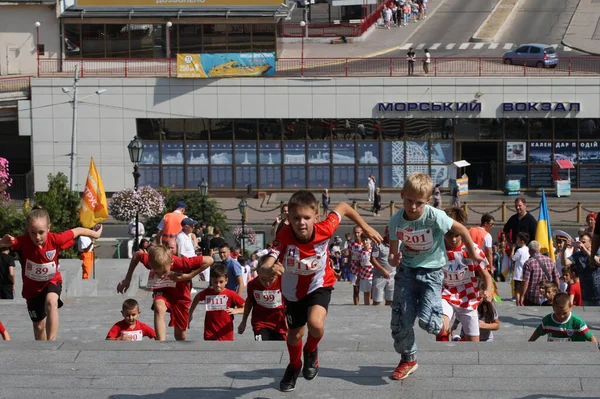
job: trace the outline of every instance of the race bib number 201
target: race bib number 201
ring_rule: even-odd
[[[431,229],[418,230],[414,231],[408,231],[400,228],[396,230],[396,235],[399,240],[403,242],[405,246],[411,250],[419,252],[424,251],[431,249],[433,242],[433,235]]]

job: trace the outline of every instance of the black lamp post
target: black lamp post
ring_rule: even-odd
[[[201,182],[198,186],[198,190],[202,200],[202,222],[206,223],[205,213],[206,199],[208,197],[208,193],[209,189],[208,184],[204,178],[203,177]]]
[[[139,182],[140,174],[138,168],[138,166],[141,161],[143,153],[144,148],[142,142],[135,136],[133,140],[129,143],[128,148],[130,159],[134,166],[133,174],[134,180],[134,188],[137,193]],[[138,209],[136,204],[135,231],[134,243],[133,247],[134,251],[137,251],[139,244],[138,238],[139,234],[138,228],[139,220],[139,214]]]
[[[247,203],[245,199],[246,198],[242,198],[238,205],[239,210],[241,214],[242,233],[241,235],[242,255],[245,259],[245,236],[246,238],[245,229],[246,215],[247,207]]]

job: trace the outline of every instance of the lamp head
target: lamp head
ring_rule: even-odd
[[[41,23],[38,21],[35,22],[35,27],[38,28],[41,26]]]
[[[100,95],[104,93],[105,91],[106,93],[106,89],[98,89],[100,90],[96,90],[95,93],[95,94]]]
[[[171,23],[173,22],[169,21],[166,23],[167,28],[171,28],[173,24]]]
[[[301,21],[300,24],[301,27],[305,27],[306,26],[306,22],[305,21]]]
[[[61,89],[63,93],[68,94],[70,93],[70,89],[66,87],[62,87]]]

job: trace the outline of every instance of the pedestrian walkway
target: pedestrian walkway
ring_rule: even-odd
[[[600,5],[597,0],[581,0],[570,22],[562,42],[565,45],[577,50],[596,55],[600,55]]]
[[[467,53],[475,51],[496,50],[500,50],[509,51],[523,45],[516,43],[494,43],[496,42],[488,43],[480,42],[476,43],[472,42],[456,43],[416,43],[408,42],[399,47],[399,50],[407,50],[412,47],[413,49],[422,50],[426,48],[430,50],[459,50]],[[556,50],[561,50],[567,52],[573,51],[570,47],[556,43],[550,45]],[[500,52],[497,56],[501,56]]]

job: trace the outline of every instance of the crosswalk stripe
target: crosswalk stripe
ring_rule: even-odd
[[[423,49],[425,47],[426,43],[422,43],[418,45],[416,49],[419,50]]]
[[[506,43],[503,47],[503,49],[508,50],[509,50],[513,47],[513,43]]]
[[[459,47],[460,50],[464,50],[468,48],[470,43],[462,43]]]
[[[475,46],[474,44],[473,49],[477,50],[481,49],[484,45],[484,43],[482,42],[478,42],[480,43],[475,43]]]
[[[552,47],[556,50],[558,48],[558,44],[551,44],[551,48]]]
[[[453,49],[455,45],[455,43],[449,43],[451,44],[446,45],[446,49],[449,50]]]
[[[572,50],[571,48],[567,46],[563,46],[563,50],[566,51],[572,51]]]
[[[439,48],[441,45],[441,43],[434,43],[430,48],[431,50],[435,50]]]
[[[407,50],[412,47],[413,43],[407,43],[405,44],[398,49],[402,50]]]
[[[490,45],[489,45],[488,49],[492,50],[497,48],[498,47],[498,43],[490,43]]]

